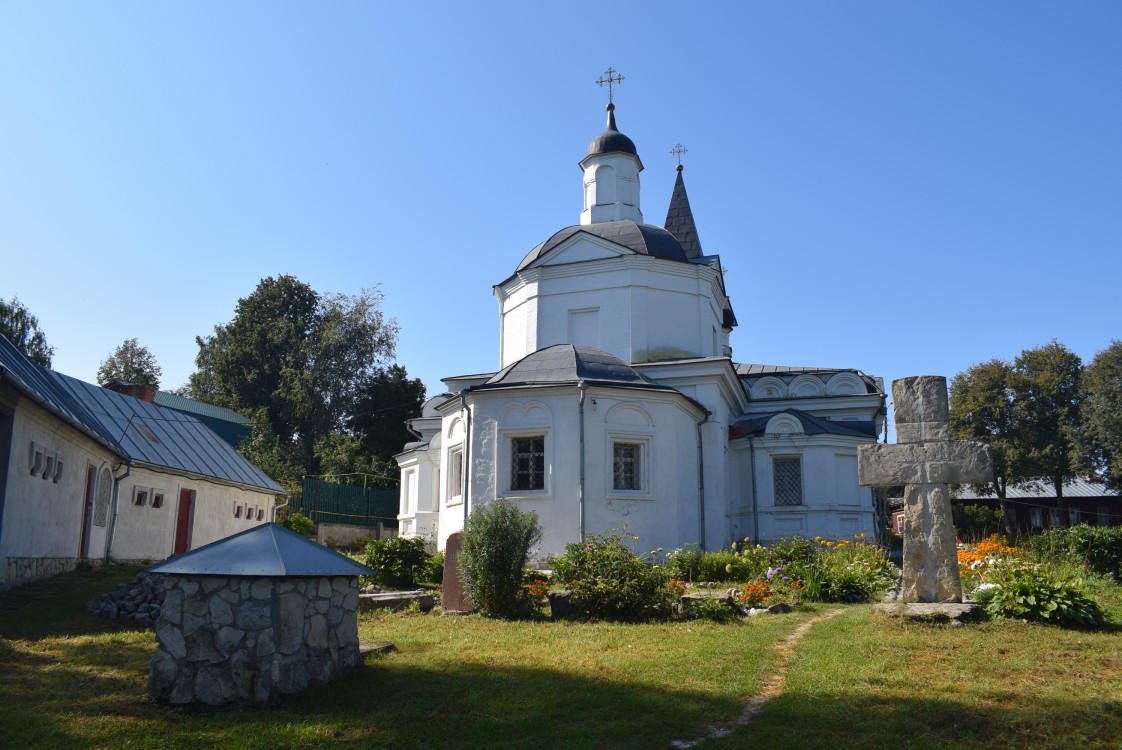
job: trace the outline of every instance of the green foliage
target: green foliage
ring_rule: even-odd
[[[655,567],[625,546],[623,532],[611,531],[605,534],[590,536],[586,541],[567,545],[565,554],[551,560],[554,571],[554,582],[572,591],[571,600],[576,611],[585,617],[609,620],[640,621],[668,615],[674,598],[667,586],[669,579],[665,568]]]
[[[136,338],[125,339],[101,364],[97,372],[97,383],[102,386],[114,379],[130,384],[159,386],[162,371],[155,358],[148,348],[140,344]]]
[[[315,532],[315,525],[311,520],[302,514],[289,508],[282,508],[278,514],[282,526],[292,531],[305,537],[311,538]]]
[[[1073,527],[1052,528],[1030,538],[1027,543],[1027,551],[1032,560],[1043,562],[1054,562],[1060,559],[1068,559],[1084,566],[1092,573],[1112,577],[1117,581],[1122,581],[1122,527],[1106,527],[1081,524]]]
[[[406,420],[419,414],[425,400],[426,390],[420,378],[410,379],[404,367],[395,364],[385,368],[376,368],[369,378],[361,384],[348,425],[358,438],[360,449],[364,455],[391,462],[392,456],[400,452],[404,444],[416,439],[407,429]]]
[[[1067,626],[1101,626],[1105,621],[1105,613],[1093,599],[1085,594],[1082,579],[1065,579],[1054,574],[1047,566],[1010,559],[992,567],[987,582],[997,585],[987,595],[986,611],[991,617],[1004,617],[1047,622]]]
[[[1109,486],[1122,491],[1122,341],[1114,340],[1109,347],[1098,353],[1084,371],[1083,385],[1087,397],[1083,405],[1083,423],[1079,438],[1080,447],[1094,469]]]
[[[29,357],[33,361],[45,367],[50,367],[55,347],[48,346],[44,333],[40,330],[37,317],[31,314],[15,295],[10,301],[0,298],[0,333],[14,346]]]
[[[429,576],[431,561],[424,540],[419,538],[407,538],[398,536],[389,539],[375,540],[368,543],[361,556],[361,562],[376,571],[375,583],[392,589],[404,589],[413,588],[418,581]]]
[[[769,558],[762,547],[751,547],[746,540],[743,545],[734,544],[728,549],[702,553],[696,545],[687,545],[670,553],[667,559],[667,568],[672,577],[685,581],[728,582],[741,582],[762,574],[768,566]]]
[[[725,597],[706,597],[702,598],[690,598],[681,600],[681,615],[684,620],[702,620],[720,623],[725,623],[738,620],[739,616],[737,609],[729,603]]]
[[[424,582],[439,584],[443,583],[445,560],[445,554],[442,550],[430,554],[423,576]]]
[[[1023,351],[1014,362],[1016,416],[1021,422],[1019,447],[1023,452],[1024,473],[1028,479],[1047,480],[1060,494],[1064,482],[1076,476],[1086,465],[1083,454],[1078,451],[1075,444],[1080,424],[1083,393],[1081,386],[1082,360],[1057,340],[1043,346]]]
[[[301,479],[303,475],[303,469],[295,448],[292,444],[282,442],[272,429],[267,417],[267,409],[261,408],[251,414],[252,430],[250,436],[238,445],[237,450],[248,460],[280,484],[291,497],[298,497],[301,491]]]
[[[523,593],[524,570],[531,551],[540,541],[542,532],[536,514],[523,512],[516,506],[508,502],[497,501],[475,508],[466,520],[458,563],[466,590],[477,610],[488,616],[513,618],[529,614],[531,602]]]
[[[1000,510],[981,505],[964,505],[954,504],[952,508],[954,525],[960,539],[967,543],[975,543],[993,534],[1004,531],[1004,525]]]
[[[212,336],[198,337],[197,371],[189,377],[192,397],[247,413],[264,410],[264,417],[284,452],[297,456],[305,473],[318,474],[317,443],[323,435],[344,429],[347,415],[355,413],[356,398],[378,367],[393,356],[397,332],[395,321],[384,318],[381,310],[382,296],[376,289],[363,291],[357,296],[320,294],[293,276],[263,279],[251,295],[239,300],[232,321],[216,327]]]
[[[797,568],[815,562],[821,553],[823,546],[818,540],[806,539],[796,536],[781,539],[766,548],[768,553],[768,563],[770,567],[782,567]]]

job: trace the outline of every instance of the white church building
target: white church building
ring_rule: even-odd
[[[847,537],[862,531],[875,538],[885,521],[871,490],[857,485],[857,447],[878,441],[886,414],[883,381],[854,369],[741,364],[734,362],[728,338],[737,321],[724,281],[720,256],[702,252],[679,166],[664,228],[645,223],[639,200],[642,164],[633,141],[618,131],[610,102],[606,129],[592,141],[582,162],[584,204],[579,224],[562,229],[531,250],[493,290],[499,309],[499,371],[444,379],[448,392],[429,400],[410,426],[419,438],[396,457],[401,471],[399,533],[434,540],[440,549],[473,509],[502,500],[537,514],[544,531],[540,552],[542,558],[590,535],[620,528],[640,537],[639,549],[674,549],[690,543],[714,550],[747,537],[764,543],[787,536]]]

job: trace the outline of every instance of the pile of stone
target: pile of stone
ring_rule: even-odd
[[[93,616],[130,621],[143,628],[152,628],[159,617],[165,594],[163,576],[142,572],[133,581],[120,584],[113,591],[99,595],[86,603],[86,612]]]

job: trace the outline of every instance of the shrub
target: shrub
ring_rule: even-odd
[[[413,587],[428,571],[430,564],[430,554],[426,551],[424,539],[396,537],[390,539],[370,541],[362,553],[362,562],[376,571],[375,582],[386,587],[399,589]]]
[[[541,529],[536,514],[523,512],[517,507],[507,502],[497,501],[475,509],[467,519],[463,533],[459,564],[465,587],[477,611],[490,616],[512,618],[528,614],[532,606],[530,598],[523,594],[524,569],[531,550],[541,539]]]
[[[670,552],[668,556],[667,565],[670,575],[677,579],[689,582],[702,580],[699,573],[701,564],[702,554],[699,547],[695,544],[688,544],[683,547]]]
[[[567,545],[565,554],[552,560],[555,582],[571,590],[571,601],[575,610],[583,616],[600,619],[638,621],[669,615],[674,596],[668,586],[668,577],[663,569],[654,567],[631,551],[624,543],[622,532],[611,531],[605,534],[591,536],[584,542]]]
[[[1042,534],[1031,537],[1027,543],[1030,555],[1037,561],[1054,561],[1059,557],[1063,556],[1084,565],[1092,572],[1102,575],[1108,575],[1122,582],[1122,527],[1106,527],[1081,524],[1073,527],[1050,529]]]
[[[684,620],[705,620],[720,623],[730,622],[739,618],[739,612],[723,597],[707,597],[695,599],[683,599],[681,613]]]
[[[800,544],[795,548],[798,552],[786,568],[791,578],[801,578],[804,582],[803,599],[827,602],[864,602],[875,598],[894,582],[897,575],[896,570],[881,547],[864,541],[864,534],[858,534],[852,539],[828,540],[816,539],[820,550],[815,559],[809,563],[801,562],[805,557],[805,545]]]
[[[668,557],[668,567],[672,576],[688,581],[729,582],[741,582],[760,575],[768,566],[769,557],[763,547],[758,546],[752,547],[745,542],[743,546],[733,543],[729,549],[702,553],[696,545],[689,544],[678,550],[672,551]]]
[[[1010,560],[994,566],[989,575],[989,582],[995,585],[987,591],[986,612],[994,617],[1008,617],[1048,622],[1060,625],[1099,626],[1105,622],[1105,614],[1096,602],[1084,593],[1082,579],[1063,580],[1042,565],[1028,563],[1018,560]]]
[[[437,584],[443,583],[443,579],[445,562],[445,555],[443,550],[430,554],[423,576],[424,581]]]
[[[289,508],[285,508],[280,510],[281,522],[282,526],[296,533],[309,538],[313,536],[315,532],[315,527],[314,522],[302,514]]]

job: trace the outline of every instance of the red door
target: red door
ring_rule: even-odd
[[[193,503],[195,492],[190,490],[180,490],[175,540],[174,554],[181,554],[189,550],[189,546]]]
[[[95,485],[97,477],[97,468],[89,465],[87,472],[87,477],[84,495],[83,517],[81,533],[80,550],[80,559],[89,558],[90,529],[92,518]]]

